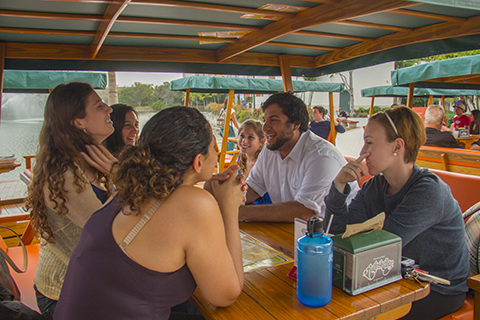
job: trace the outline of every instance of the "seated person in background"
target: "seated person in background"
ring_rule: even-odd
[[[427,109],[425,113],[425,124],[426,140],[425,145],[428,146],[444,147],[451,148],[462,148],[461,146],[451,133],[446,131],[442,132],[442,127],[445,114],[443,107],[439,105],[430,105]]]
[[[108,137],[102,144],[116,157],[118,157],[119,153],[124,149],[126,145],[135,145],[139,134],[139,128],[138,113],[133,107],[123,104],[115,104],[111,106],[113,110],[110,116],[115,130],[113,134]]]
[[[452,131],[465,128],[469,128],[469,126],[471,122],[471,118],[468,116],[464,114],[466,110],[466,105],[464,100],[459,100],[455,103],[454,108],[455,114],[453,124],[452,122],[451,131]]]
[[[467,279],[470,275],[469,262],[462,213],[448,186],[437,176],[427,169],[418,167],[415,163],[419,149],[425,141],[425,130],[419,115],[407,107],[394,107],[371,117],[365,129],[364,138],[365,143],[360,157],[343,168],[334,180],[329,193],[325,200],[327,208],[325,220],[328,221],[333,214],[333,221],[330,231],[335,234],[344,232],[347,224],[361,223],[385,211],[386,218],[383,229],[402,237],[402,255],[415,260],[421,270],[451,281],[451,285],[432,284],[430,294],[424,299],[413,302],[410,312],[403,319],[437,319],[456,311],[462,306],[468,290]],[[374,176],[364,184],[351,203],[347,205],[345,200],[350,192],[349,182],[360,179],[367,171],[360,161],[366,158],[368,173]]]
[[[265,135],[262,129],[263,123],[257,120],[249,119],[242,123],[239,129],[238,141],[238,145],[241,152],[238,160],[238,164],[240,168],[240,172],[247,178],[251,170],[255,164],[260,153],[265,143],[266,139]],[[261,204],[272,203],[268,193],[265,193],[265,195],[252,203],[256,204]]]
[[[471,118],[472,122],[470,124],[469,130],[469,134],[476,135],[480,134],[480,110],[472,110],[471,114]]]
[[[85,226],[78,244],[73,251],[55,315],[55,319],[169,319],[171,308],[190,298],[197,284],[204,298],[214,305],[223,307],[231,305],[240,294],[243,286],[243,269],[241,243],[239,235],[238,208],[244,199],[244,186],[236,171],[239,166],[233,166],[227,179],[221,184],[217,181],[212,183],[212,194],[193,185],[211,178],[217,162],[212,130],[204,116],[195,108],[173,107],[159,112],[147,122],[136,146],[130,147],[122,152],[113,175],[117,193],[110,202],[93,214]]]
[[[327,140],[330,133],[331,125],[329,120],[325,120],[326,109],[320,106],[313,106],[313,119],[310,124],[310,131],[323,138]],[[344,133],[346,131],[344,127],[335,119],[334,120],[335,126],[335,130],[340,133]]]
[[[273,204],[255,205],[244,205],[240,207],[239,214],[240,221],[264,221],[293,222],[296,216],[306,220],[315,214],[324,216],[324,199],[335,176],[346,162],[342,154],[329,142],[317,136],[307,129],[309,118],[306,106],[302,100],[290,93],[279,93],[271,96],[263,103],[264,121],[263,130],[267,138],[267,145],[261,152],[247,179],[248,188],[246,204],[250,204],[268,192]],[[353,181],[352,187],[355,193],[359,185]]]
[[[478,140],[471,145],[471,150],[480,151],[480,139]]]
[[[34,278],[36,296],[38,307],[45,319],[52,319],[72,251],[80,237],[84,225],[93,212],[100,208],[109,196],[112,188],[110,177],[84,161],[82,153],[87,154],[90,145],[97,146],[114,131],[110,118],[111,108],[105,104],[89,83],[74,82],[59,85],[49,94],[45,108],[45,118],[39,140],[39,150],[36,156],[37,161],[33,169],[33,178],[29,190],[26,204],[31,210],[31,218],[34,231],[41,243],[38,264]]]

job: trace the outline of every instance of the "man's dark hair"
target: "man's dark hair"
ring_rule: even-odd
[[[312,108],[318,110],[318,112],[324,116],[327,114],[327,110],[324,107],[320,106],[315,106]]]
[[[281,107],[282,111],[288,118],[290,122],[296,124],[300,124],[299,131],[304,132],[309,129],[309,117],[306,105],[301,99],[297,97],[291,92],[284,93],[280,93],[274,94],[267,99],[264,103],[262,107],[264,113],[267,107],[273,104],[277,104]]]

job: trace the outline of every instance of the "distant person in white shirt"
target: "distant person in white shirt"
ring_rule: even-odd
[[[266,148],[262,150],[246,181],[249,187],[246,196],[246,205],[239,207],[239,221],[264,221],[293,222],[296,217],[306,220],[314,215],[324,216],[325,209],[324,198],[328,193],[333,180],[341,169],[347,162],[341,153],[330,143],[312,133],[309,129],[309,117],[305,103],[291,93],[281,93],[272,95],[263,105],[264,119],[263,130],[267,138]],[[270,196],[273,204],[257,205],[248,205],[265,194],[267,191]],[[351,186],[353,191],[349,198],[353,198],[359,188],[357,182],[353,182]]]

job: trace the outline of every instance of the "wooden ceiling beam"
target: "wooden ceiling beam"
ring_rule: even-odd
[[[136,61],[202,63],[216,63],[216,55],[214,50],[196,49],[188,49],[148,47],[108,46],[103,46],[94,60],[117,61]],[[92,60],[91,53],[89,45],[53,44],[26,43],[6,42],[5,59],[35,59],[58,60]],[[228,60],[225,64],[230,64],[268,66],[272,66],[279,67],[279,54],[247,52]],[[304,68],[313,68],[314,64],[314,57],[293,55],[288,55],[291,67]]]
[[[281,19],[275,22],[269,24],[259,31],[252,32],[241,38],[238,42],[224,46],[217,51],[217,59],[220,63],[236,55],[273,40],[287,34],[307,28],[315,26],[334,22],[369,14],[389,10],[411,6],[413,2],[394,0],[380,0],[367,2],[360,0],[343,0],[341,4],[321,5],[297,13],[295,17]]]
[[[415,29],[402,27],[388,25],[378,24],[359,21],[349,20],[345,20],[343,21],[334,22],[337,24],[353,26],[358,27],[374,28],[375,29],[387,30],[399,32],[407,32],[412,31]]]
[[[466,21],[466,18],[457,17],[428,13],[419,11],[415,11],[407,9],[395,9],[388,12],[390,13],[407,16],[423,18],[441,21],[448,21],[461,23]]]
[[[8,10],[0,10],[0,16],[8,17],[25,18],[39,18],[44,19],[67,20],[91,21],[104,21],[103,17],[96,15],[72,14],[55,13],[37,12],[14,11]]]
[[[99,25],[95,36],[93,41],[91,45],[92,50],[92,58],[95,58],[104,42],[114,23],[121,13],[132,0],[119,0],[114,3],[110,3],[107,7],[103,16],[103,21]]]
[[[468,18],[464,23],[448,22],[439,23],[418,28],[413,31],[407,32],[401,32],[383,36],[376,39],[374,41],[355,44],[345,48],[338,52],[331,52],[315,57],[315,66],[318,67],[374,53],[411,44],[445,39],[471,35],[480,35],[480,15]]]
[[[260,30],[262,29],[262,27],[254,26],[243,25],[231,24],[215,23],[198,21],[178,20],[162,19],[150,18],[130,17],[126,17],[120,16],[117,20],[117,22],[140,23],[158,24],[171,25],[178,25],[199,27],[214,28],[249,31]]]
[[[341,48],[325,46],[314,45],[302,44],[293,43],[277,42],[273,41],[263,44],[266,46],[270,46],[287,47],[296,48],[309,49],[327,51],[339,51],[342,49]]]
[[[86,31],[66,30],[62,30],[42,29],[20,28],[4,27],[0,27],[0,33],[7,33],[28,34],[32,34],[55,35],[78,36],[85,36],[94,37],[97,33],[93,31]]]
[[[225,5],[220,5],[208,3],[194,2],[185,1],[163,0],[132,0],[132,3],[143,4],[149,4],[162,5],[195,9],[207,10],[212,11],[229,12],[243,14],[256,14],[273,16],[281,18],[286,17],[291,17],[295,15],[295,13],[287,12],[281,12],[269,10],[256,9],[244,7],[229,6]]]
[[[372,38],[363,37],[347,35],[339,34],[326,33],[322,32],[308,31],[297,31],[291,34],[297,35],[310,36],[311,36],[323,38],[342,39],[362,42],[363,41],[368,41],[375,40]]]

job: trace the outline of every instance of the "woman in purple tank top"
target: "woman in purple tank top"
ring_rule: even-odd
[[[205,298],[214,305],[224,307],[233,303],[241,292],[243,285],[243,271],[238,219],[238,209],[244,198],[244,179],[237,172],[238,166],[233,166],[223,173],[224,181],[211,181],[211,192],[198,187],[197,183],[211,179],[217,162],[212,130],[204,116],[194,108],[174,107],[159,112],[146,124],[136,145],[123,151],[113,169],[113,179],[117,192],[113,200],[96,212],[86,224],[79,242],[73,252],[54,318],[59,319],[113,319],[117,318],[154,319],[168,319],[172,307],[188,299],[197,285]]]

